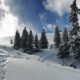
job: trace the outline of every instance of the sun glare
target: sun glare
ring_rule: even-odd
[[[17,27],[18,27],[18,18],[11,14],[11,13],[8,6],[6,6],[4,0],[1,0],[1,3],[0,8],[4,10],[4,12],[5,16],[3,17],[2,18],[0,22],[0,29],[1,29],[0,33],[0,37],[11,36],[13,36]]]

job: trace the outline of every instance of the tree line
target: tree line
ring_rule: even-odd
[[[62,32],[62,37],[60,36],[61,32],[60,34],[59,29],[59,28],[57,27],[56,26],[54,39],[55,47],[59,49],[59,50],[58,54],[59,58],[64,59],[68,58],[69,60],[69,57],[72,62],[72,64],[71,65],[76,62],[79,62],[80,60],[80,28],[79,24],[78,15],[80,15],[80,9],[77,7],[76,0],[74,0],[72,4],[71,5],[71,10],[69,19],[71,24],[72,24],[72,30],[69,32],[67,32],[67,28],[65,28],[63,34]]]
[[[18,30],[16,31],[14,41],[14,49],[18,49],[17,50],[21,48],[21,50],[22,48],[24,52],[29,51],[33,52],[35,50],[44,49],[48,48],[48,40],[47,39],[45,30],[43,28],[43,32],[42,30],[40,41],[38,38],[38,37],[37,33],[34,37],[32,30],[31,30],[28,32],[26,28],[26,26],[23,30],[22,35],[21,37],[20,34]]]
[[[58,25],[55,29],[54,42],[55,48],[58,48],[59,52],[58,53],[58,57],[62,59],[69,58],[73,61],[71,62],[74,63],[76,61],[80,61],[80,28],[79,23],[78,16],[80,13],[80,9],[77,7],[76,0],[74,0],[72,4],[71,5],[71,10],[70,14],[69,21],[72,25],[72,30],[68,32],[66,27],[65,27],[63,32],[60,32],[59,27],[58,29]],[[28,51],[32,51],[36,49],[44,49],[48,48],[48,41],[46,35],[46,33],[44,29],[43,30],[41,34],[40,40],[38,39],[38,35],[36,34],[34,38],[33,33],[31,29],[29,33],[28,32],[26,29],[26,26],[23,31],[22,36],[19,35],[21,34],[17,31],[16,31],[14,43],[14,47],[15,49],[19,49],[22,48],[24,52]]]

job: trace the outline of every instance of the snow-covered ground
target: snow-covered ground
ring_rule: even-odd
[[[52,64],[54,65],[46,64],[35,60],[27,59],[29,60],[17,58],[9,58],[9,60],[8,58],[9,62],[7,70],[8,74],[7,72],[6,80],[80,80],[80,72],[73,69],[71,69],[67,67],[66,68],[59,65],[56,65]]]
[[[6,71],[7,60],[7,56],[9,56],[3,53],[1,54],[0,52],[0,80],[4,80],[5,79]]]
[[[25,53],[23,53],[20,51],[14,50],[10,44],[9,42],[10,40],[5,39],[2,41],[6,40],[6,42],[5,43],[1,43],[0,46],[0,55],[8,55],[7,56],[9,58],[6,58],[6,56],[3,58],[0,58],[1,59],[3,60],[0,60],[0,80],[5,80],[3,79],[8,80],[80,80],[80,71],[79,67],[78,69],[76,69],[66,66],[62,66],[62,61],[58,59],[56,55],[57,55],[57,52],[58,50],[54,48],[55,49],[46,49],[41,51],[43,52],[36,53],[32,55],[29,55]],[[7,62],[8,60],[8,64]],[[7,63],[7,67],[6,65]]]

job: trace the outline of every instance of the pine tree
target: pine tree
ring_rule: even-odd
[[[11,39],[10,43],[13,44],[13,40]]]
[[[73,28],[70,34],[70,43],[69,41],[70,47],[70,51],[71,55],[73,58],[73,59],[77,58],[77,55],[79,59],[80,57],[80,39],[79,30],[80,26],[79,28],[78,17],[79,12],[80,14],[79,10],[80,11],[77,6],[76,1],[77,0],[74,0],[71,6],[71,12],[70,17],[70,21],[72,24]]]
[[[70,56],[70,52],[69,51],[70,45],[69,44],[65,42],[65,43],[60,45],[59,50],[58,56],[61,58],[66,58]]]
[[[67,28],[65,27],[62,37],[62,42],[64,43],[68,43],[69,39],[68,35]]]
[[[20,35],[18,31],[16,31],[14,42],[14,49],[19,49],[20,47]]]
[[[76,3],[76,0],[74,0],[71,6],[71,9],[70,20],[71,23],[73,28],[71,32],[71,35],[77,35],[77,31],[78,33],[80,26],[79,28],[78,17],[79,10]]]
[[[35,36],[35,48],[39,49],[37,48],[39,48],[39,43],[37,33]]]
[[[57,26],[55,29],[54,42],[56,48],[58,48],[61,42],[61,40],[59,30]]]
[[[65,27],[62,38],[62,43],[59,48],[59,53],[58,54],[60,58],[65,58],[69,57],[70,53],[69,54],[69,49],[70,45],[68,43],[69,40],[68,35],[67,29]]]
[[[26,26],[23,31],[21,40],[22,44],[21,44],[24,51],[25,53],[27,49],[27,47],[28,43],[27,45],[28,41],[28,33],[26,29]]]
[[[44,28],[41,35],[40,44],[40,48],[44,49],[48,48],[48,41],[46,35]]]
[[[30,51],[34,50],[33,49],[34,37],[32,31],[33,30],[30,30],[28,38],[28,50]]]

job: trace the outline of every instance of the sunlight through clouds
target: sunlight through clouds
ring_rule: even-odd
[[[5,1],[3,0],[1,0],[0,10],[1,8],[4,12],[3,11],[4,15],[5,16],[0,16],[2,17],[0,23],[0,29],[1,29],[0,33],[0,37],[9,36],[13,36],[17,27],[18,27],[18,21],[17,17],[16,17],[13,15],[11,13],[8,6],[5,5]]]
[[[18,29],[20,31],[22,31],[25,26],[27,27],[28,31],[31,29],[33,30],[34,33],[36,31],[34,30],[32,25],[29,23],[25,23],[27,24],[21,23],[19,25],[19,18],[18,17],[13,15],[10,11],[10,6],[5,5],[5,1],[7,0],[1,0],[0,11],[0,37],[3,37],[7,36],[5,37],[10,36],[14,36],[15,35],[15,31]],[[2,15],[3,14],[5,15]]]

